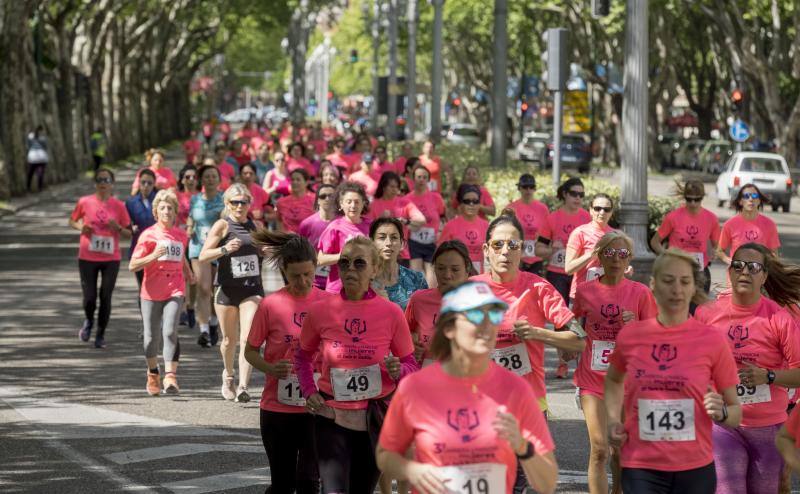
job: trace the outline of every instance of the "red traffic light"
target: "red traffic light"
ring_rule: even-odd
[[[460,106],[461,104],[461,99],[457,97],[453,99],[453,105],[456,106]]]
[[[741,90],[737,88],[732,91],[731,96],[731,101],[738,104],[742,102],[744,98],[744,94]]]
[[[522,112],[526,112],[527,111],[529,107],[528,103],[524,102],[521,104],[521,108]]]

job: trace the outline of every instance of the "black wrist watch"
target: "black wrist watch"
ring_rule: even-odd
[[[517,458],[520,460],[526,460],[532,458],[535,454],[535,450],[533,445],[530,441],[526,441],[527,444],[527,448],[524,454],[520,455],[521,454],[516,454]]]
[[[227,255],[228,253],[228,252],[225,246],[221,246],[223,247],[220,247],[220,251],[223,256]]]
[[[767,372],[767,384],[773,384],[776,378],[776,375],[774,371],[768,369]]]

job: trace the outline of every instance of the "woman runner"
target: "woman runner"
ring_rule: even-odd
[[[278,227],[279,230],[292,233],[296,233],[299,226],[302,221],[313,214],[314,208],[314,193],[308,190],[308,184],[310,177],[306,171],[302,168],[297,168],[290,173],[291,187],[291,194],[290,194],[279,199],[276,204]]]
[[[428,184],[430,180],[430,172],[423,166],[419,164],[413,168],[413,190],[405,196],[419,209],[425,218],[425,224],[416,229],[412,230],[408,238],[408,244],[411,269],[425,273],[429,286],[434,286],[435,278],[432,263],[441,220],[445,215],[445,206],[441,195],[428,189]]]
[[[522,174],[519,179],[517,186],[521,196],[518,200],[511,202],[506,208],[514,211],[515,215],[522,225],[525,233],[523,248],[523,254],[520,269],[534,274],[541,275],[543,264],[542,259],[536,255],[535,248],[537,239],[541,231],[545,229],[549,218],[549,211],[546,205],[533,197],[536,187],[535,177],[530,174]]]
[[[565,273],[573,276],[570,291],[570,298],[574,298],[577,284],[594,279],[602,275],[602,268],[594,253],[594,247],[601,237],[613,229],[608,225],[614,206],[613,202],[609,196],[603,193],[598,193],[592,199],[590,205],[590,213],[592,222],[576,227],[569,236],[565,252]]]
[[[400,255],[401,262],[405,267],[409,267],[409,250],[407,242],[409,235],[409,228],[414,232],[427,222],[424,216],[413,202],[406,196],[400,196],[400,176],[390,171],[381,175],[375,195],[370,208],[370,217],[374,220],[378,218],[395,218],[403,223],[402,237],[403,245]]]
[[[457,196],[460,206],[460,214],[445,225],[438,240],[439,245],[448,240],[459,240],[467,246],[476,272],[483,273],[484,263],[483,240],[490,223],[478,216],[478,207],[480,203],[480,189],[476,186],[468,184],[459,185]]]
[[[314,246],[318,245],[320,237],[329,224],[336,216],[336,207],[335,200],[336,190],[335,186],[328,184],[322,184],[317,188],[314,206],[315,213],[303,220],[298,228],[298,234],[307,239]],[[328,275],[330,271],[330,266],[321,266],[317,265],[316,270],[314,283],[316,287],[324,290],[326,285]]]
[[[771,219],[759,212],[768,198],[764,197],[759,188],[753,184],[746,184],[740,189],[734,202],[737,215],[726,221],[722,228],[717,249],[717,257],[730,266],[732,254],[743,244],[753,242],[766,246],[770,251],[777,253],[781,245],[776,225]],[[725,251],[731,252],[730,257]]]
[[[404,310],[412,294],[418,290],[427,289],[428,287],[423,274],[404,267],[398,263],[398,256],[403,248],[402,225],[397,218],[381,217],[374,221],[370,226],[370,237],[378,249],[381,259],[381,267],[373,281],[372,285],[376,292],[397,304]]]

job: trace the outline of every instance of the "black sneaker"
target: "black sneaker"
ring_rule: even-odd
[[[90,338],[93,324],[89,320],[85,320],[83,325],[79,332],[79,336],[80,340],[84,342],[88,342]]]
[[[196,328],[196,322],[195,313],[194,309],[188,309],[187,312],[187,319],[188,327],[192,329]]]
[[[209,339],[209,334],[205,332],[201,332],[196,343],[200,346],[204,348],[209,348],[212,346]]]
[[[106,344],[104,338],[99,336],[95,338],[94,347],[98,349],[102,349],[106,348]]]
[[[217,343],[219,338],[219,326],[220,325],[217,324],[209,326],[210,344],[212,346],[216,346]]]
[[[183,312],[180,314],[179,325],[180,326],[187,326],[188,324],[188,316],[187,312]]]

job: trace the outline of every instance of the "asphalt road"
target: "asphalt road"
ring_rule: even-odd
[[[79,341],[76,333],[83,319],[76,257],[78,234],[67,226],[67,218],[79,194],[92,193],[89,182],[65,189],[57,198],[0,219],[0,277],[5,280],[0,300],[0,490],[9,493],[27,492],[90,493],[126,491],[176,493],[233,492],[262,492],[270,476],[259,433],[257,400],[248,404],[225,402],[219,392],[222,364],[217,348],[201,349],[195,343],[196,333],[181,327],[180,396],[149,398],[145,392],[145,369],[138,332],[141,325],[136,303],[136,284],[133,275],[121,268],[114,296],[114,311],[106,337],[109,347],[100,351]],[[582,414],[575,408],[571,381],[549,379],[548,386],[553,415],[550,426],[557,445],[557,455],[561,471],[559,492],[586,492],[586,467],[588,444]],[[796,261],[800,258],[800,232],[797,214],[768,213],[778,223],[786,256]],[[130,186],[132,171],[118,172],[117,196],[124,197]],[[651,193],[664,193],[672,182],[667,176],[650,179]],[[256,375],[250,387],[257,396],[264,379]],[[267,286],[274,288],[278,280],[273,272],[267,275]],[[548,352],[548,377],[553,373],[553,352]],[[707,202],[724,219],[732,214]],[[722,280],[722,267],[714,267],[715,281]],[[173,158],[167,162],[175,168],[179,163]]]

